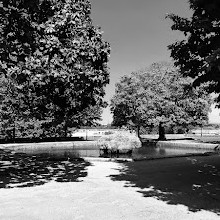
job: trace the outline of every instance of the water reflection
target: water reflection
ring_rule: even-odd
[[[24,153],[30,155],[42,155],[42,154],[50,156],[52,158],[62,159],[66,158],[66,159],[70,158],[72,159],[76,158],[89,157],[98,157],[100,156],[100,152],[99,149],[64,149],[60,148],[56,149],[38,149],[34,148],[30,149],[26,148],[24,149],[16,150],[16,152]]]
[[[210,150],[199,148],[187,148],[169,147],[163,147],[149,146],[146,144],[140,148],[138,149],[134,149],[132,155],[133,159],[148,159],[165,157],[182,156],[187,155],[185,156],[192,155],[199,155],[204,154],[211,151],[211,152],[215,152],[213,148],[213,150],[209,149]]]
[[[144,145],[140,148],[131,150],[127,153],[116,153],[118,152],[111,153],[107,153],[104,151],[102,151],[97,148],[90,149],[85,147],[84,149],[76,149],[78,148],[70,149],[65,149],[59,148],[53,149],[55,148],[49,149],[25,148],[16,150],[18,154],[19,153],[24,153],[30,155],[46,155],[58,160],[71,158],[71,159],[75,158],[90,157],[103,157],[110,158],[108,157],[119,158],[117,157],[124,158],[128,158],[139,159],[146,158],[144,159],[151,158],[155,158],[166,157],[182,155],[197,154],[203,154],[207,152],[207,150],[205,149],[193,148],[175,148],[171,147],[161,148],[153,146]]]
[[[27,154],[31,156],[38,155],[43,155],[58,160],[73,159],[87,157],[99,157],[110,158],[108,157],[115,158],[123,158],[144,159],[148,159],[166,157],[179,156],[193,154],[203,154],[207,152],[208,151],[204,149],[190,148],[168,148],[170,147],[163,148],[159,148],[154,146],[143,145],[141,148],[135,149],[126,153],[116,153],[118,152],[109,153],[102,151],[97,148],[93,149],[87,149],[86,147],[83,149],[76,149],[78,148],[70,149],[61,149],[63,148],[57,149],[45,149],[27,148],[19,149],[18,148],[17,153],[23,153]]]

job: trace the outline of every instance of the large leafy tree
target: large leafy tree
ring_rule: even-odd
[[[127,125],[129,124],[135,126],[139,132],[140,127],[149,127],[158,126],[160,122],[166,123],[166,126],[174,131],[179,127],[185,129],[192,125],[204,125],[208,120],[208,113],[210,109],[211,101],[205,90],[204,85],[197,88],[192,88],[192,78],[182,78],[179,70],[172,63],[162,62],[152,64],[151,66],[123,77],[120,82],[116,84],[116,93],[111,102],[111,108],[113,115],[113,125],[118,126]]]
[[[29,130],[29,125],[36,126],[37,122],[34,118],[33,111],[33,107],[31,110],[31,100],[34,96],[29,89],[24,87],[24,85],[29,83],[24,80],[23,70],[25,66],[26,59],[34,53],[39,46],[39,40],[44,33],[39,29],[39,25],[46,21],[48,17],[52,15],[52,11],[51,4],[46,0],[41,1],[35,0],[14,1],[2,0],[0,3],[0,70],[1,78],[0,76],[1,90],[1,106],[0,104],[1,112],[1,128],[2,132],[14,137],[15,135],[15,131],[21,130],[23,135],[29,133],[34,133],[33,129]]]
[[[1,0],[0,3],[0,65],[0,71],[7,76],[11,74],[11,68],[15,68],[23,65],[27,57],[35,52],[39,45],[40,34],[44,34],[38,30],[40,30],[40,25],[48,19],[53,13],[52,7],[51,3],[47,0],[41,0],[43,1],[35,0]]]
[[[1,74],[0,79],[0,114],[1,118],[0,123],[1,132],[11,139],[15,139],[15,136],[26,137],[38,136],[42,133],[41,126],[42,122],[33,117],[30,117],[30,108],[27,108],[27,104],[24,101],[24,94],[19,89],[16,85],[16,82],[12,79]]]
[[[53,118],[53,123],[63,123],[65,133],[68,126],[78,126],[83,119],[78,117],[78,113],[91,106],[97,106],[101,107],[105,104],[102,100],[104,93],[104,87],[109,81],[109,75],[107,67],[107,63],[110,49],[108,43],[103,40],[101,31],[93,27],[90,15],[91,7],[89,1],[80,1],[72,0],[64,3],[56,4],[57,9],[55,15],[45,23],[45,27],[46,37],[41,41],[43,50],[37,51],[36,57],[39,57],[39,62],[37,65],[34,58],[34,65],[29,65],[31,72],[38,72],[37,77],[41,78],[41,91],[46,91],[47,96],[45,101],[53,108],[48,110]],[[47,61],[41,59],[42,55]],[[43,71],[39,73],[39,69]],[[42,72],[46,70],[46,74]]]
[[[97,108],[101,109],[106,104],[102,99],[104,95],[104,87],[109,81],[109,75],[107,65],[110,49],[109,44],[102,39],[102,34],[101,30],[94,27],[90,16],[91,6],[89,1],[79,1],[75,0],[57,1],[49,0],[43,5],[42,1],[36,2],[37,8],[42,5],[42,9],[36,12],[29,9],[26,14],[29,22],[33,26],[28,26],[27,30],[33,30],[33,35],[29,52],[20,63],[16,59],[14,65],[8,68],[9,63],[6,59],[7,68],[5,74],[12,76],[20,92],[23,93],[23,101],[29,109],[30,113],[29,117],[46,122],[41,127],[45,130],[44,134],[51,135],[67,135],[68,127],[83,125],[97,119],[97,114],[91,114],[90,118],[86,112],[83,116],[80,112],[85,112]],[[24,8],[22,4],[20,12],[24,12]],[[35,3],[30,5],[32,10]],[[2,72],[5,66],[3,62],[2,67]],[[11,44],[7,49],[11,50]],[[4,29],[3,33],[8,31]],[[21,25],[17,24],[18,28]]]
[[[184,76],[189,76],[194,78],[194,85],[196,86],[202,83],[206,82],[210,82],[209,87],[209,93],[214,92],[218,94],[220,93],[220,1],[216,0],[212,0],[208,1],[204,0],[189,0],[189,4],[191,9],[193,13],[191,18],[183,18],[177,15],[173,14],[169,14],[167,17],[173,21],[172,30],[177,30],[183,33],[185,36],[184,40],[177,41],[168,47],[171,51],[171,55],[174,59],[176,65],[180,67],[182,72]],[[220,96],[215,100],[220,104]]]

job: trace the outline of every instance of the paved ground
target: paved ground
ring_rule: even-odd
[[[112,175],[112,179],[116,181],[122,180],[127,181],[139,188],[144,197],[155,197],[170,204],[182,204],[188,207],[192,211],[196,212],[203,209],[220,214],[220,155],[211,155],[209,156],[198,156],[182,157],[161,159],[157,160],[139,161],[135,163],[125,163],[124,167],[120,171],[120,175]],[[151,190],[144,190],[147,188],[151,188]]]
[[[134,169],[141,165],[139,162],[122,164],[113,162],[93,161],[87,168],[87,176],[79,179],[83,182],[73,182],[61,183],[52,181],[40,186],[22,188],[0,189],[0,220],[12,219],[21,220],[35,220],[39,219],[46,220],[59,220],[82,219],[88,220],[99,219],[129,219],[133,220],[146,219],[170,219],[186,220],[195,219],[214,220],[220,218],[216,213],[209,211],[202,210],[198,211],[190,211],[186,205],[180,204],[170,204],[152,197],[145,197],[143,192],[152,191],[153,187],[151,187],[145,182],[146,185],[139,185],[138,180],[146,178],[143,172],[139,173]],[[131,176],[132,175],[137,176],[136,181],[126,182],[126,178]],[[147,166],[149,161],[145,161],[143,165]],[[128,167],[132,172],[128,173]],[[153,168],[153,163],[149,167]],[[131,187],[131,182],[135,187]],[[158,163],[161,165],[162,161]],[[152,178],[153,173],[150,174]]]

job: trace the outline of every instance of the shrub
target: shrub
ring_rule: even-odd
[[[122,130],[124,131],[120,130],[110,135],[105,135],[98,139],[98,145],[100,149],[108,149],[108,150],[116,152],[116,151],[120,152],[124,152],[137,148],[141,147],[141,142],[139,138],[137,137],[136,133],[128,131]]]

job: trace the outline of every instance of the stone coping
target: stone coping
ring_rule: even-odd
[[[192,148],[203,149],[214,150],[218,150],[220,149],[220,145],[219,144],[207,143],[201,142],[197,142],[193,140],[192,141],[188,140],[175,140],[169,141],[170,140],[166,141],[159,141],[156,143],[156,147],[163,148]]]
[[[93,148],[97,146],[97,141],[67,141],[65,142],[49,142],[31,143],[16,143],[4,144],[0,144],[0,149],[23,149],[27,148],[32,149],[36,148],[40,150],[41,149],[77,149],[79,148],[83,150],[84,149],[89,149]],[[99,147],[95,148],[98,149],[98,148]]]
[[[68,141],[66,142],[51,142],[31,143],[16,143],[4,144],[0,144],[0,149],[13,149],[11,150],[18,149],[23,149],[28,148],[35,149],[33,148],[42,149],[83,149],[87,150],[92,149],[99,149],[97,142],[98,141]],[[161,148],[194,148],[203,149],[216,150],[220,150],[220,145],[218,144],[199,142],[194,141],[196,140],[169,140],[167,141],[155,141],[155,146]]]

